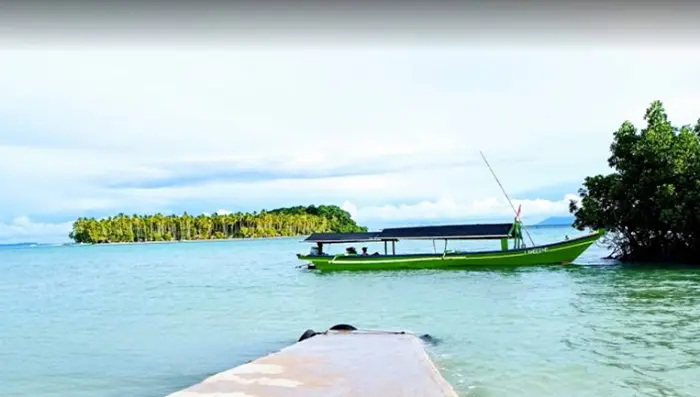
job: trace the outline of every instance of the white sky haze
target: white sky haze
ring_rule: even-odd
[[[522,204],[525,221],[568,214],[568,202],[585,176],[608,171],[606,161],[613,132],[628,118],[641,127],[645,109],[653,100],[662,99],[674,124],[694,123],[700,116],[700,53],[692,48],[672,50],[580,47],[488,48],[468,46],[386,46],[207,46],[155,47],[142,46],[1,48],[0,58],[0,241],[64,241],[75,217],[140,212],[204,212],[250,210],[300,204],[338,204],[352,213],[360,223],[380,224],[385,221],[464,220],[510,216],[512,212],[478,153],[482,149],[512,198]]]

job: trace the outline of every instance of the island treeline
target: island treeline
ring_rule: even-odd
[[[623,261],[650,262],[696,262],[700,256],[700,119],[695,125],[673,126],[661,102],[655,100],[646,111],[645,118],[647,126],[639,131],[630,121],[625,121],[614,134],[608,165],[615,171],[607,175],[598,175],[586,178],[579,193],[582,198],[580,205],[570,203],[570,210],[575,216],[574,226],[581,230],[587,227],[608,229],[610,233],[610,246],[614,249],[613,256]]]
[[[93,243],[142,242],[161,241],[272,237],[305,235],[316,232],[365,232],[368,228],[358,225],[347,211],[333,205],[307,206],[299,206],[249,213],[240,212],[224,215],[217,214],[192,216],[186,213],[182,215],[127,215],[121,214],[103,219],[87,218],[80,218],[75,221],[69,237],[77,243]]]

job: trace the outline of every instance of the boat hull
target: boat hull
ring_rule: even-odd
[[[438,254],[373,255],[375,256],[343,255],[327,256],[298,255],[299,260],[310,262],[310,267],[321,270],[388,270],[419,269],[438,269],[503,266],[553,265],[566,264],[573,262],[597,240],[604,234],[604,230],[600,230],[588,235],[556,243],[517,250]]]

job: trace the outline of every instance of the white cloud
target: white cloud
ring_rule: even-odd
[[[6,94],[0,101],[0,108],[26,131],[13,139],[24,140],[35,137],[72,146],[122,149],[150,157],[242,155],[269,158],[280,155],[313,156],[326,163],[369,154],[375,157],[394,152],[409,153],[431,151],[456,155],[465,149],[480,148],[509,154],[536,147],[563,133],[588,135],[579,145],[605,140],[630,107],[642,106],[656,97],[698,97],[692,87],[698,81],[693,72],[699,61],[697,54],[681,53],[673,64],[653,52],[477,50],[472,48],[456,49],[375,50],[319,48],[315,50],[222,48],[218,50],[131,50],[118,48],[98,50],[31,51],[27,50],[1,52],[0,81]],[[581,123],[571,122],[595,111],[597,117]]]
[[[451,197],[447,196],[434,201],[424,201],[413,204],[389,205],[359,207],[348,200],[341,206],[360,222],[375,221],[388,221],[411,220],[419,221],[430,220],[466,220],[476,218],[501,218],[514,216],[513,209],[505,199],[491,198],[472,200],[458,201]],[[541,219],[548,216],[569,215],[569,204],[571,200],[579,202],[580,198],[574,194],[567,194],[561,200],[551,201],[542,199],[526,200],[512,199],[514,207],[522,206],[521,217],[524,221]]]
[[[700,116],[700,53],[694,49],[670,51],[556,49],[411,48],[277,47],[245,48],[130,48],[113,46],[100,49],[0,49],[0,175],[2,220],[22,216],[80,216],[86,213],[151,212],[183,208],[192,213],[227,208],[233,211],[285,205],[349,202],[360,218],[449,217],[507,213],[500,192],[478,154],[483,150],[511,196],[550,185],[581,181],[587,175],[604,172],[612,133],[627,118],[639,121],[651,100],[663,99],[674,123],[690,123]],[[340,170],[346,175],[311,178],[285,177],[271,180],[213,179],[197,185],[177,184],[156,188],[111,188],[107,185],[168,179],[242,168],[274,174],[279,171],[305,173]],[[526,216],[559,212],[566,206],[560,202],[533,201],[524,206]],[[476,165],[449,165],[471,159]],[[363,175],[365,169],[388,171]]]
[[[21,216],[14,218],[10,223],[0,223],[0,243],[33,242],[65,242],[69,240],[68,235],[72,227],[72,222],[60,223],[49,223],[35,222],[25,216]]]
[[[457,201],[451,197],[447,196],[434,201],[424,201],[413,204],[370,206],[359,207],[349,201],[344,202],[341,207],[352,215],[361,224],[368,222],[376,223],[400,221],[440,221],[444,220],[465,221],[475,218],[505,218],[513,216],[512,209],[505,199],[490,198],[468,201]],[[68,241],[68,235],[72,227],[72,222],[58,223],[36,222],[25,216],[15,217],[10,223],[0,223],[0,243],[25,242],[29,241],[42,242],[63,242]],[[542,199],[530,200],[512,200],[515,207],[522,205],[521,218],[527,222],[536,222],[548,216],[567,215],[570,200],[579,200],[578,196],[568,193],[561,201],[551,201]],[[215,213],[221,215],[226,215],[233,212],[223,209],[218,209]]]

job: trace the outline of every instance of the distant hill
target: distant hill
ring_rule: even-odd
[[[38,243],[30,242],[23,242],[21,243],[0,243],[0,248],[9,248],[26,247],[30,247],[39,245]]]
[[[564,225],[571,225],[574,221],[575,217],[571,216],[554,216],[545,219],[537,224],[537,226],[543,226]]]

